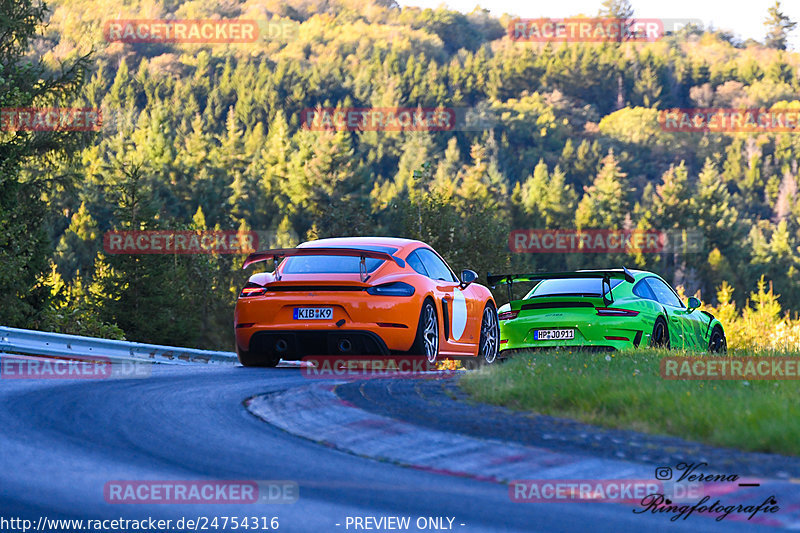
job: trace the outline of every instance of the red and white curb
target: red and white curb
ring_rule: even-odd
[[[334,392],[335,385],[327,381],[251,398],[245,402],[249,411],[259,418],[289,433],[351,454],[433,472],[507,484],[513,480],[654,480],[656,466],[620,460],[582,456],[488,438],[480,438],[425,428],[362,410],[340,399]],[[759,487],[739,487],[734,483],[704,484],[703,492],[711,497],[722,497],[724,505],[758,505],[771,495],[775,495],[781,510],[776,514],[754,516],[750,523],[800,530],[800,482],[748,478],[747,483],[759,483]],[[725,520],[746,521],[747,515],[732,513]]]

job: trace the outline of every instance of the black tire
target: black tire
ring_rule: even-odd
[[[663,348],[670,349],[670,344],[669,333],[667,323],[663,316],[659,316],[656,320],[654,324],[653,332],[650,338],[650,347]]]
[[[434,304],[431,299],[426,299],[422,306],[415,340],[410,351],[411,355],[420,355],[425,356],[429,364],[434,364],[437,362],[439,350],[439,332],[438,315]]]
[[[240,363],[245,367],[275,367],[280,363],[280,358],[261,354],[255,354],[242,350],[237,345],[237,356]]]
[[[714,353],[723,353],[727,352],[727,344],[725,335],[723,329],[718,325],[713,328],[710,338],[708,351]]]
[[[488,302],[485,307],[482,315],[481,330],[479,342],[479,350],[477,358],[477,362],[480,366],[493,364],[497,362],[499,355],[499,345],[500,337],[499,322],[496,309],[492,303]]]

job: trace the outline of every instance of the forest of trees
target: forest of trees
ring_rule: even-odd
[[[488,271],[620,267],[651,269],[713,305],[723,280],[733,287],[733,299],[740,309],[762,275],[772,282],[784,310],[800,311],[800,137],[790,133],[693,133],[664,131],[658,124],[659,109],[702,107],[798,107],[800,55],[786,50],[786,34],[794,27],[777,5],[768,14],[765,42],[743,41],[728,33],[689,26],[654,43],[521,43],[506,35],[510,17],[495,18],[479,8],[467,15],[445,9],[401,8],[389,0],[132,0],[55,0],[43,11],[28,0],[0,0],[1,9],[16,25],[12,38],[0,36],[0,68],[33,62],[37,69],[17,68],[18,80],[0,76],[0,108],[56,104],[103,109],[103,129],[91,134],[50,136],[34,132],[0,132],[0,324],[212,349],[231,349],[233,304],[246,276],[241,255],[110,255],[103,252],[103,233],[114,229],[254,229],[272,236],[263,246],[291,246],[310,238],[372,234],[421,238],[437,248],[456,270],[473,267],[483,278]],[[703,250],[682,254],[514,254],[507,245],[510,230],[533,228],[623,228],[701,231]],[[488,119],[484,129],[439,132],[315,131],[302,127],[302,110],[320,107],[465,107]],[[103,40],[103,24],[110,18],[220,18],[247,18],[291,28],[246,44],[130,44]],[[613,15],[626,8],[626,1],[607,1],[597,7]]]

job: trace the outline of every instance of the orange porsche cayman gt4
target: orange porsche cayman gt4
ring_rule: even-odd
[[[459,280],[442,257],[424,242],[400,238],[354,237],[325,239],[307,242],[291,249],[276,249],[252,253],[245,261],[244,268],[261,261],[275,260],[274,271],[253,274],[242,290],[236,304],[234,322],[238,359],[245,366],[276,366],[280,360],[299,360],[308,355],[386,355],[399,354],[424,355],[431,364],[440,358],[464,359],[470,366],[494,363],[498,355],[499,333],[496,305],[489,290],[475,281],[477,273],[464,269]]]

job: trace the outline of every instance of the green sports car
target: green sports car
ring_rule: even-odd
[[[509,302],[498,309],[500,325],[500,356],[509,354],[511,350],[560,347],[584,347],[609,350],[633,348],[641,345],[718,352],[724,352],[727,348],[724,330],[720,322],[709,313],[698,309],[701,303],[696,297],[688,298],[688,305],[684,304],[673,289],[660,277],[654,273],[623,268],[608,270],[585,270],[573,272],[541,273],[510,275],[488,275],[489,286],[507,285]],[[538,282],[520,301],[512,299],[512,286],[514,282]]]

